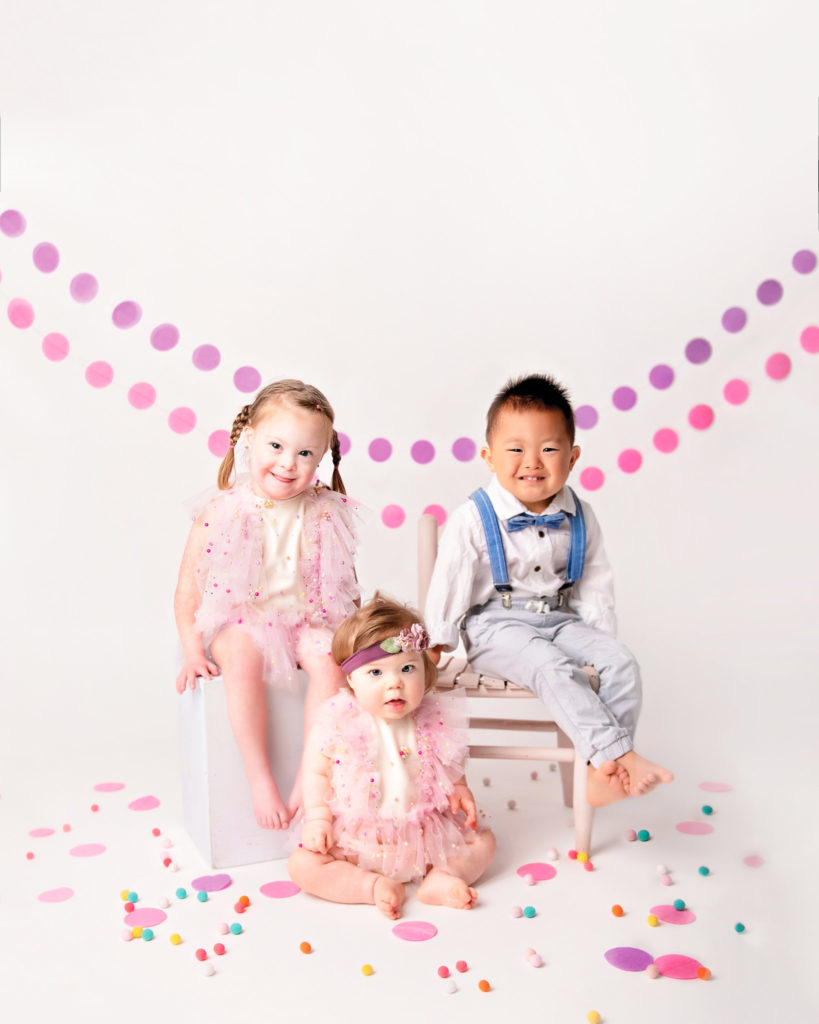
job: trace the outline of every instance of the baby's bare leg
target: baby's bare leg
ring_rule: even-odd
[[[447,906],[456,909],[472,909],[477,901],[477,892],[470,884],[477,880],[490,864],[495,854],[496,842],[494,835],[490,830],[478,832],[474,839],[461,854],[448,860],[446,868],[432,868],[418,888],[418,898],[427,904]]]
[[[635,796],[644,795],[652,790],[661,783],[670,783],[674,777],[672,772],[664,767],[649,761],[632,750],[616,759],[618,766],[625,770],[628,776],[627,788],[629,795]]]
[[[368,871],[346,860],[334,857],[332,853],[321,854],[301,848],[291,855],[288,864],[288,871],[293,881],[305,891],[329,901],[347,904],[373,904],[389,919],[399,919],[405,896],[405,888],[403,884],[372,871]]]
[[[212,644],[213,656],[220,665],[225,686],[228,714],[232,730],[243,761],[251,792],[256,819],[261,828],[277,829],[286,828],[290,819],[290,814],[281,797],[270,767],[267,752],[267,707],[264,681],[262,677],[263,660],[249,636],[241,630],[228,627],[217,634]]]

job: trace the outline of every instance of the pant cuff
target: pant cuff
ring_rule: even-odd
[[[589,759],[592,765],[596,768],[606,761],[615,759],[619,757],[633,749],[633,745],[632,741],[627,735],[621,738],[613,741],[605,747],[592,753]]]

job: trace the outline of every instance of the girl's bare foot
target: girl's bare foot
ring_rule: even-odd
[[[617,759],[617,763],[626,770],[628,777],[627,793],[632,796],[639,796],[647,794],[659,784],[673,781],[673,773],[667,769],[645,759],[632,750]]]
[[[287,828],[291,817],[287,807],[282,800],[272,775],[266,774],[260,774],[249,780],[254,810],[257,822],[261,828],[278,830]]]
[[[454,909],[472,909],[477,901],[477,891],[473,888],[469,887],[463,879],[438,869],[431,869],[419,887],[417,894],[420,901],[432,905],[438,905],[450,907]]]
[[[405,886],[401,883],[380,874],[376,879],[373,886],[373,900],[377,908],[387,917],[394,920],[400,918],[405,895]]]
[[[587,789],[587,801],[593,807],[601,807],[624,798],[629,795],[629,777],[626,769],[615,761],[609,760],[597,767],[589,766]]]

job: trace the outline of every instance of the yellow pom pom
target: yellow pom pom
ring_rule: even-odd
[[[123,901],[128,901],[128,897],[131,890],[127,889],[125,889],[120,892],[120,896]]]
[[[647,922],[651,927],[655,927],[659,925],[659,920],[657,916],[652,914],[647,917]]]
[[[131,928],[131,933],[134,938],[138,938],[142,937],[143,930],[141,926],[135,926]]]
[[[588,861],[588,853],[582,851],[578,851],[576,860],[582,863]]]
[[[177,933],[170,934],[169,940],[171,944],[178,945],[182,942],[181,936]]]
[[[373,967],[368,963],[361,966],[361,973],[366,976],[369,976],[373,974]]]
[[[589,1024],[600,1024],[601,1018],[600,1014],[597,1011],[593,1010],[588,1012],[586,1018]]]

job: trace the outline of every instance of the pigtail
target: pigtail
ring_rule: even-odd
[[[230,434],[229,448],[220,465],[217,478],[218,489],[223,490],[229,487],[235,463],[234,450],[243,431],[250,421],[250,405],[245,405],[234,420]]]
[[[340,444],[337,432],[333,429],[330,449],[333,465],[333,469],[331,485],[333,490],[343,495],[347,493],[342,480],[338,466],[341,459]]]

